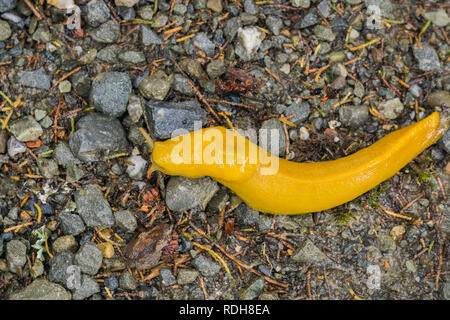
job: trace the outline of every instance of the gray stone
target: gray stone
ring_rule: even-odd
[[[7,147],[8,134],[6,130],[0,129],[0,154],[6,153]]]
[[[74,258],[74,263],[79,266],[82,272],[89,275],[95,275],[101,267],[103,257],[101,250],[94,244],[89,242],[85,243],[75,255]]]
[[[276,16],[270,15],[266,18],[266,24],[270,31],[275,35],[279,35],[280,33],[281,28],[283,27],[283,23],[282,19]]]
[[[389,234],[390,233],[384,232],[379,232],[377,237],[378,247],[381,252],[391,252],[395,250],[396,248],[396,244],[395,242]]]
[[[447,130],[447,131],[440,140],[440,144],[445,151],[450,154],[450,130]]]
[[[43,133],[42,127],[40,125],[32,116],[25,116],[10,123],[10,131],[17,139],[22,142],[33,141],[39,138]]]
[[[355,85],[354,92],[355,96],[362,98],[363,97],[365,93],[365,89],[363,84],[362,83],[358,81]]]
[[[25,264],[27,262],[26,255],[27,248],[26,247],[21,241],[17,240],[10,240],[6,245],[6,258],[10,272],[16,273],[18,272],[18,268],[22,268]]]
[[[16,182],[8,177],[4,177],[0,174],[0,199],[11,198],[15,196],[16,196],[17,188]]]
[[[402,103],[399,98],[395,98],[384,102],[380,104],[378,110],[379,108],[380,113],[390,120],[395,119],[401,114],[404,108],[403,104]]]
[[[149,115],[150,125],[152,132],[156,138],[161,140],[171,138],[172,134],[175,130],[184,129],[188,131],[193,131],[195,122],[200,122],[203,127],[207,122],[207,113],[196,100],[177,102],[160,102],[151,100],[147,102],[147,110]]]
[[[450,93],[446,91],[440,90],[435,90],[429,94],[426,101],[427,105],[431,107],[439,107],[450,108]]]
[[[199,206],[204,209],[209,201],[219,189],[218,185],[215,181],[208,177],[194,179],[178,176],[172,176],[170,179],[166,187],[166,203],[169,209],[173,211],[185,211]]]
[[[34,71],[23,71],[19,72],[19,83],[26,87],[36,88],[44,90],[49,90],[51,86],[51,78],[45,71],[43,67],[40,68]]]
[[[97,28],[92,31],[91,34],[92,39],[100,43],[112,43],[116,41],[120,35],[120,25],[111,20],[108,21],[102,24]]]
[[[213,212],[220,213],[227,203],[229,199],[229,197],[228,193],[224,190],[219,190],[208,203],[207,208],[209,212]]]
[[[97,49],[93,48],[94,49],[90,49],[78,59],[78,62],[83,65],[88,65],[94,62],[94,61],[97,56]]]
[[[182,58],[179,64],[182,69],[190,76],[194,79],[200,81],[204,81],[208,80],[208,77],[206,73],[199,62],[193,59],[189,58]]]
[[[177,283],[180,285],[184,285],[192,283],[196,280],[199,274],[200,273],[196,270],[192,269],[179,269],[177,277]]]
[[[214,261],[209,258],[207,258],[203,255],[201,254],[199,255],[193,259],[192,263],[193,265],[203,276],[208,278],[213,277],[220,271],[221,267],[218,263]]]
[[[80,168],[78,164],[73,162],[71,162],[67,164],[66,169],[66,181],[69,183],[76,182],[80,180],[84,175],[84,171]]]
[[[12,32],[10,26],[8,22],[0,19],[0,41],[4,41],[8,39],[11,35]]]
[[[72,235],[76,236],[85,231],[85,227],[84,223],[82,219],[79,215],[70,213],[66,211],[64,211],[58,215],[58,217],[61,223],[61,228],[64,234],[68,235]]]
[[[144,111],[142,106],[141,104],[141,100],[138,96],[132,95],[129,100],[128,103],[127,110],[129,115],[131,119],[134,123],[138,122],[141,117],[142,116]]]
[[[83,219],[87,226],[94,227],[103,227],[108,228],[114,225],[114,218],[109,204],[107,200],[105,199],[103,194],[98,185],[91,184],[86,186],[82,189],[77,190],[75,194],[75,198],[76,206],[78,212]]]
[[[238,39],[235,49],[235,53],[239,56],[241,60],[246,61],[251,61],[256,59],[258,50],[261,45],[263,39],[263,35],[261,31],[255,27],[246,27],[244,28],[239,28],[237,33]]]
[[[239,224],[245,226],[254,226],[258,224],[259,218],[259,212],[253,209],[247,205],[245,204],[241,204],[236,209],[236,217]]]
[[[126,290],[134,290],[137,288],[137,284],[135,279],[131,273],[127,270],[124,270],[120,276],[119,279],[119,284],[121,289]]]
[[[178,73],[174,74],[174,79],[173,86],[174,90],[184,95],[193,97],[195,94],[194,90],[192,89],[186,81],[187,78],[182,75]]]
[[[196,34],[196,36],[192,39],[192,43],[190,47],[188,52],[189,54],[193,54],[196,50],[197,47],[203,51],[204,51],[207,56],[212,57],[214,56],[215,52],[215,46],[214,42],[212,42],[204,32],[201,32]]]
[[[118,57],[121,62],[129,64],[138,64],[146,62],[146,60],[145,56],[142,51],[137,51],[129,50],[121,53],[120,53]]]
[[[72,235],[67,235],[59,237],[53,242],[52,247],[54,253],[58,253],[63,251],[67,251],[76,252],[78,248],[78,244],[74,236]]]
[[[330,15],[330,11],[329,2],[328,0],[324,0],[320,2],[317,7],[319,11],[324,18],[326,18]]]
[[[148,99],[163,100],[166,96],[170,89],[173,81],[172,77],[167,75],[164,71],[158,69],[154,74],[147,77],[142,80],[138,88],[141,95]]]
[[[340,107],[339,112],[339,118],[342,123],[346,126],[354,127],[358,127],[362,125],[367,121],[369,117],[368,108],[366,105],[358,105],[356,106],[346,105]]]
[[[257,5],[256,6],[253,0],[245,0],[244,3],[244,11],[249,14],[254,15],[256,15],[258,13],[259,9]]]
[[[69,145],[72,151],[77,158],[83,161],[90,162],[103,160],[107,157],[115,154],[126,153],[128,150],[128,142],[126,139],[125,133],[120,121],[101,114],[93,113],[94,114],[89,114],[80,119],[76,124],[77,130],[70,136]]]
[[[162,280],[162,284],[165,286],[171,286],[175,284],[176,284],[177,281],[175,277],[172,273],[170,269],[166,268],[162,268],[159,273]]]
[[[290,121],[297,125],[299,124],[308,118],[310,111],[310,106],[308,102],[297,102],[297,101],[292,103],[289,107],[286,107],[282,105],[278,105],[276,109],[278,113],[283,114],[286,116],[295,115],[288,121]]]
[[[56,161],[52,159],[42,158],[38,158],[37,163],[39,170],[41,175],[48,179],[52,179],[55,176],[60,174],[58,167],[58,165]]]
[[[220,13],[222,12],[223,8],[222,0],[207,0],[207,8],[212,10],[213,12]]]
[[[309,0],[291,0],[292,5],[295,7],[299,7],[304,8],[306,9],[310,7],[311,1]]]
[[[18,291],[11,294],[9,298],[11,300],[71,300],[71,293],[67,291],[61,286],[43,279],[35,279],[31,284],[24,288]]]
[[[17,0],[0,0],[0,12],[4,12],[9,11],[15,8],[17,4]]]
[[[413,52],[415,57],[419,64],[419,69],[426,72],[431,71],[439,71],[441,68],[441,64],[438,56],[434,48],[423,43],[420,48],[417,46],[413,46]]]
[[[233,17],[228,20],[226,25],[223,30],[225,35],[225,36],[229,42],[233,41],[236,36],[239,29],[242,25],[242,23],[239,17]]]
[[[128,157],[127,160],[128,162],[126,171],[130,178],[134,180],[139,180],[143,178],[146,171],[147,161],[139,155],[133,155],[135,156]]]
[[[263,291],[265,282],[263,277],[259,277],[251,281],[249,286],[240,293],[239,298],[242,300],[253,300],[259,297],[260,295]]]
[[[273,118],[263,122],[261,128],[259,138],[259,146],[265,149],[275,155],[281,156],[285,156],[286,146],[286,142],[285,135],[282,123],[277,118]],[[278,134],[278,141],[271,139],[276,138],[276,134]]]
[[[103,0],[92,0],[86,4],[86,14],[82,15],[89,26],[93,27],[97,27],[101,24],[107,21],[110,17],[110,11],[108,7]]]
[[[114,212],[115,224],[122,229],[128,232],[134,232],[134,231],[137,227],[137,222],[136,218],[131,211],[127,210],[119,210],[121,211]]]
[[[65,167],[66,166],[70,163],[80,163],[80,160],[75,157],[66,142],[60,141],[57,145],[54,150],[53,155],[58,164]]]
[[[73,262],[74,256],[72,252],[68,251],[63,251],[59,253],[55,253],[55,256],[50,261],[49,279],[53,282],[59,283],[64,286],[67,286],[69,282],[69,277],[74,274],[71,269],[73,266]]]
[[[304,263],[320,263],[324,262],[328,259],[325,255],[311,240],[307,239],[302,244],[293,254],[291,258],[295,261],[297,262]]]
[[[311,10],[300,20],[298,25],[300,29],[302,29],[310,27],[317,24],[319,20],[319,18],[315,11],[313,10]]]
[[[212,60],[207,66],[207,72],[210,79],[215,79],[219,77],[224,74],[227,70],[227,65],[224,60]]]
[[[99,51],[97,55],[97,58],[108,63],[114,64],[118,62],[118,58],[117,57],[121,50],[119,46],[118,46],[114,44],[112,45],[107,46]]]
[[[80,70],[74,74],[69,78],[72,84],[73,89],[76,93],[85,98],[89,96],[91,84],[89,73],[83,70]]]
[[[97,282],[90,277],[86,275],[82,275],[81,281],[81,285],[80,287],[75,289],[72,296],[73,300],[82,300],[90,297],[94,294],[100,292],[100,288]]]
[[[447,26],[450,22],[450,19],[446,11],[442,8],[440,8],[440,9],[436,11],[432,11],[422,12],[422,16],[427,20],[431,20],[435,25],[439,27],[443,27]]]
[[[8,148],[8,155],[12,158],[13,158],[17,155],[26,152],[27,148],[25,144],[19,141],[13,136],[11,136],[8,140],[7,144]]]
[[[97,110],[110,116],[115,118],[120,116],[125,113],[132,89],[131,81],[127,73],[119,72],[107,72],[98,74],[93,81],[90,94],[90,101]]]
[[[323,25],[316,25],[313,30],[314,33],[317,39],[330,42],[334,41],[334,40],[336,36],[331,29]]]
[[[141,25],[140,32],[142,44],[145,46],[152,45],[159,45],[163,43],[163,42],[156,32],[153,31],[150,26],[143,24],[145,25]]]

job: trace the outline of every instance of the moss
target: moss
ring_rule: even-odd
[[[345,211],[339,212],[336,218],[336,223],[341,227],[345,225],[349,222],[354,218],[354,212],[351,210],[347,210]]]
[[[368,202],[370,206],[376,209],[378,209],[380,206],[379,202],[381,193],[384,193],[385,190],[383,185],[381,184],[379,185],[378,185],[369,191],[368,196]]]

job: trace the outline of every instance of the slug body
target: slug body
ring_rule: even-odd
[[[361,195],[392,176],[430,145],[434,143],[445,133],[446,127],[439,124],[439,113],[435,112],[423,120],[387,135],[372,145],[353,154],[336,160],[313,163],[297,163],[278,158],[248,140],[236,132],[220,127],[213,127],[195,131],[161,142],[156,142],[152,154],[153,166],[152,170],[159,170],[170,175],[179,175],[194,178],[209,176],[231,189],[251,207],[258,211],[275,214],[298,214],[321,211],[343,204]]]

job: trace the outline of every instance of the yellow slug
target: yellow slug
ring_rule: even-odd
[[[361,195],[391,177],[426,148],[434,143],[444,134],[448,127],[448,123],[440,121],[439,112],[435,112],[425,119],[389,134],[370,146],[353,154],[336,160],[313,163],[300,163],[289,161],[276,157],[248,140],[235,131],[228,130],[223,127],[213,127],[195,131],[161,142],[155,142],[152,157],[153,164],[151,170],[159,170],[170,175],[178,175],[194,178],[209,176],[229,188],[254,209],[263,212],[275,214],[298,214],[321,211],[343,204]]]

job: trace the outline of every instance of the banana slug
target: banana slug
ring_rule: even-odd
[[[300,163],[289,161],[276,157],[248,140],[238,133],[222,127],[214,127],[198,130],[161,142],[155,142],[153,146],[151,171],[158,170],[169,175],[178,175],[193,178],[208,176],[229,188],[251,207],[262,212],[274,214],[300,214],[321,211],[340,205],[356,198],[392,176],[424,150],[438,140],[448,130],[448,122],[442,122],[437,111],[422,120],[391,133],[369,146],[353,154],[336,160],[313,163]]]

